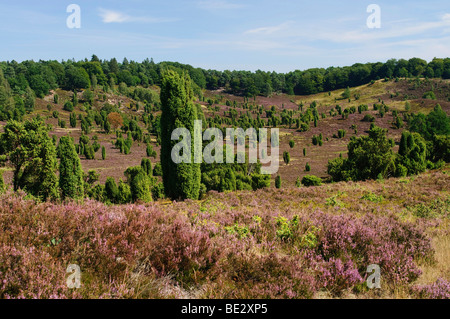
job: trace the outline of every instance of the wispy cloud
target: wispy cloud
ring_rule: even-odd
[[[292,25],[292,21],[287,21],[283,23],[275,26],[270,26],[257,28],[248,30],[243,33],[245,34],[254,34],[269,35],[277,33],[281,31],[286,30]]]
[[[145,16],[131,16],[122,12],[107,9],[99,8],[99,14],[102,19],[102,22],[107,23],[121,23],[134,22],[151,23],[170,22],[175,21],[178,19],[166,18],[157,18]]]
[[[414,23],[403,23],[406,21],[401,21],[398,23],[392,23],[385,27],[383,26],[375,32],[366,28],[361,28],[360,30],[344,31],[335,30],[331,32],[321,32],[314,35],[318,38],[335,42],[339,42],[343,43],[348,42],[359,42],[400,38],[411,36],[417,36],[433,30],[437,36],[440,28],[441,33],[447,33],[447,30],[450,26],[450,14],[445,13],[440,20],[428,22]]]
[[[211,0],[209,1],[198,1],[197,4],[199,8],[206,10],[214,11],[219,10],[224,10],[235,9],[245,7],[245,5],[244,4],[240,4],[234,3],[224,0]]]

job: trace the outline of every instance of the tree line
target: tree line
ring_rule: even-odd
[[[407,77],[450,78],[450,58],[435,58],[429,62],[419,58],[403,59],[398,60],[392,59],[385,62],[368,63],[342,67],[314,68],[301,71],[297,70],[287,73],[267,72],[259,70],[254,72],[246,71],[228,71],[207,70],[175,62],[165,62],[155,63],[151,58],[140,62],[124,60],[120,63],[114,58],[107,60],[101,60],[94,54],[90,60],[86,59],[81,61],[68,60],[59,62],[54,60],[44,61],[0,61],[0,117],[6,117],[9,111],[24,112],[34,107],[34,98],[47,96],[50,89],[61,88],[72,91],[101,87],[106,93],[117,86],[121,94],[133,94],[135,99],[141,100],[145,99],[149,102],[156,98],[151,93],[140,90],[129,91],[128,88],[138,86],[144,88],[154,85],[160,86],[163,82],[163,72],[169,68],[180,74],[186,72],[192,80],[194,93],[201,97],[201,89],[215,90],[222,87],[227,92],[248,97],[260,95],[268,96],[275,93],[306,95],[365,84],[379,79]]]

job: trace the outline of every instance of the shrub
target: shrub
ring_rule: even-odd
[[[117,203],[119,198],[119,190],[115,181],[114,178],[110,177],[109,176],[106,180],[105,185],[105,193],[107,198],[113,203]]]
[[[417,285],[412,288],[413,293],[417,294],[419,298],[424,299],[450,299],[450,282],[442,278],[438,278],[436,282],[426,285]]]
[[[375,121],[375,117],[374,116],[370,114],[366,114],[363,118],[363,120],[361,121],[368,122],[373,122]]]
[[[371,192],[364,194],[361,198],[361,199],[370,201],[375,203],[379,203],[383,201],[384,199],[382,195],[377,195]]]
[[[429,92],[425,92],[422,97],[422,98],[426,99],[430,99],[435,100],[436,98],[435,93],[432,91],[427,91]]]
[[[275,179],[275,187],[278,189],[282,188],[281,187],[281,177],[282,176],[278,175],[277,176]]]
[[[153,149],[152,145],[149,143],[147,143],[146,153],[148,157],[151,157],[156,158],[157,153]]]
[[[285,164],[289,164],[290,160],[290,156],[289,152],[285,151],[283,153],[283,159],[285,163]]]
[[[145,171],[139,166],[135,167],[129,167],[125,172],[125,176],[127,177],[127,181],[130,186],[131,190],[132,198],[133,201],[139,201],[148,202],[152,201],[151,190],[151,184],[149,179]]]
[[[132,200],[132,195],[130,186],[127,183],[123,182],[120,178],[118,186],[118,191],[117,202],[121,204],[123,204],[130,203]]]
[[[64,104],[63,109],[64,110],[69,112],[73,112],[74,108],[74,106],[72,102],[70,101],[68,101]]]
[[[153,176],[162,176],[162,174],[163,174],[161,165],[158,161],[158,163],[156,163],[153,169]]]
[[[153,173],[152,168],[152,164],[150,160],[151,159],[143,158],[142,158],[141,162],[141,166],[144,171],[147,175],[148,176],[152,176]]]
[[[328,167],[328,172],[332,177],[334,181],[349,180],[358,180],[375,179],[380,175],[385,177],[394,175],[395,167],[395,156],[392,150],[391,140],[386,137],[386,130],[374,126],[369,132],[369,136],[352,137],[348,146],[348,159],[339,158],[329,162]]]
[[[400,145],[398,153],[396,159],[397,166],[401,165],[407,169],[407,175],[413,175],[417,174],[426,170],[426,156],[427,152],[425,140],[417,133],[411,133],[407,131],[403,131],[402,136],[400,141]],[[398,174],[404,173],[399,171],[396,176],[402,176]]]
[[[405,109],[408,113],[411,109],[411,105],[409,101],[406,101],[405,104]]]
[[[263,188],[270,187],[270,175],[266,174],[252,174],[251,177],[252,178],[251,183],[252,189],[255,190]]]
[[[322,183],[322,179],[316,176],[312,175],[306,175],[302,178],[301,183],[305,186],[320,186]]]
[[[154,185],[151,190],[153,199],[153,200],[157,201],[156,200],[164,198],[165,194],[164,191],[164,187],[163,183],[159,182]]]
[[[339,129],[338,132],[338,138],[344,138],[346,133],[346,130],[342,129]]]
[[[292,148],[296,145],[295,144],[294,140],[290,140],[289,143],[290,148]]]
[[[306,163],[305,167],[305,171],[309,172],[311,169],[311,167],[309,163]]]

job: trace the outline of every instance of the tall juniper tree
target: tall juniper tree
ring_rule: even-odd
[[[82,171],[80,160],[76,152],[73,140],[70,136],[64,136],[60,138],[59,150],[59,154],[61,158],[60,163],[60,169],[59,167],[60,175],[59,184],[61,189],[61,193],[63,198],[68,198],[79,199],[83,198],[84,194],[83,176]]]
[[[161,122],[161,163],[163,174],[163,180],[165,192],[168,197],[174,199],[198,199],[199,195],[201,177],[200,164],[194,163],[194,138],[191,139],[191,163],[174,163],[171,155],[172,149],[178,141],[171,141],[171,135],[174,129],[179,128],[184,128],[188,129],[192,137],[194,137],[194,120],[197,119],[197,110],[193,103],[193,91],[191,87],[191,80],[187,74],[181,75],[169,69],[163,76],[160,96],[162,109]]]

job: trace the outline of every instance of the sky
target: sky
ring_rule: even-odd
[[[131,0],[125,1],[111,0],[105,1],[57,0],[0,1],[0,61],[86,59],[95,54],[101,59],[110,59],[114,57],[120,62],[125,58],[139,62],[147,58],[153,58],[155,62],[174,61],[206,69],[225,70],[258,70],[284,72],[319,67],[341,66],[394,59],[417,57],[430,61],[435,57],[450,57],[450,0],[408,1],[382,0],[318,0],[314,1],[296,0],[203,0],[151,1]],[[66,8],[74,3],[80,7],[80,28],[69,28],[66,20],[74,21]],[[379,20],[372,20],[375,11],[366,11],[371,4],[377,5],[380,10]],[[379,28],[369,28],[368,19],[373,22],[379,21]]]

